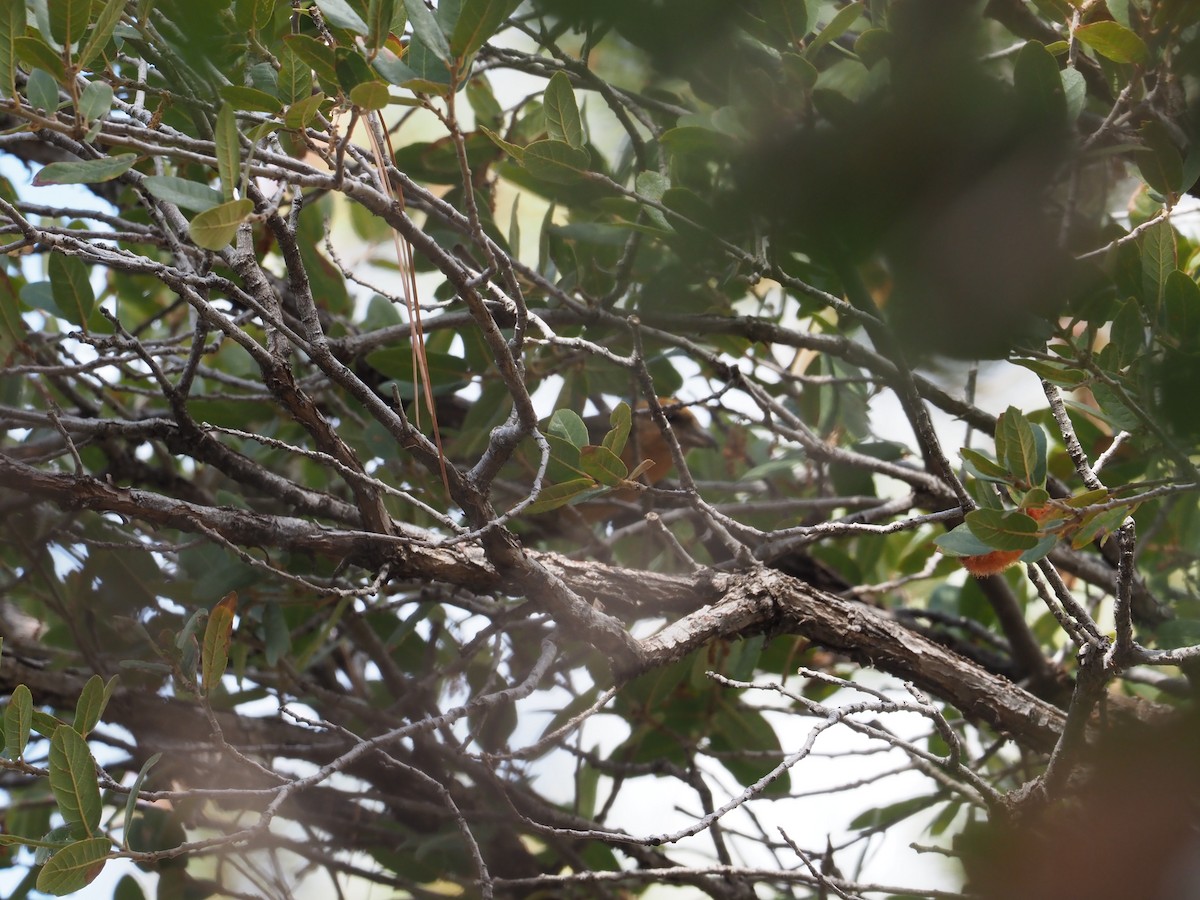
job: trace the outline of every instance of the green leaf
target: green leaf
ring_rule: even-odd
[[[52,40],[63,46],[73,45],[83,37],[90,20],[91,0],[47,0]]]
[[[284,37],[285,46],[311,67],[320,80],[332,87],[337,85],[336,60],[334,50],[311,36],[300,34],[291,34]]]
[[[378,80],[372,80],[357,84],[349,93],[349,99],[355,106],[368,110],[379,110],[384,108],[390,103],[391,97],[386,83]]]
[[[1046,463],[1045,436],[1042,432],[1040,443],[1035,432],[1041,430],[1032,424],[1014,407],[1010,407],[998,418],[996,432],[997,453],[1009,473],[1020,481],[1025,488],[1044,486]]]
[[[58,253],[50,255],[47,268],[55,304],[67,320],[78,326],[83,327],[90,317],[95,301],[95,296],[88,277],[89,269],[79,258]]]
[[[435,57],[449,67],[452,63],[454,58],[445,34],[434,15],[424,4],[423,0],[404,0],[408,19],[414,34]]]
[[[128,850],[133,817],[136,807],[139,793],[150,770],[162,757],[162,753],[155,753],[143,763],[128,794],[124,811],[123,840],[124,847]]]
[[[86,124],[104,118],[111,109],[113,97],[113,90],[107,83],[96,81],[88,84],[80,95],[78,107],[79,113]]]
[[[250,199],[244,198],[224,203],[199,213],[190,222],[189,230],[192,240],[202,248],[215,251],[223,249],[233,240],[238,228],[253,211],[254,205]]]
[[[822,29],[805,50],[805,57],[809,60],[814,60],[821,49],[829,43],[839,37],[849,29],[863,12],[863,5],[859,1],[847,5],[837,12],[826,27]]]
[[[1076,122],[1083,110],[1086,100],[1087,87],[1084,77],[1077,68],[1067,67],[1059,71],[1066,103],[1066,113],[1068,122]]]
[[[203,641],[201,664],[201,685],[205,694],[210,695],[221,681],[227,667],[237,599],[236,593],[232,592],[216,604],[209,616]]]
[[[1144,123],[1140,131],[1143,147],[1135,153],[1135,160],[1146,183],[1154,190],[1163,195],[1176,193],[1181,190],[1183,179],[1183,160],[1180,152],[1165,125],[1158,120],[1152,119]]]
[[[976,537],[967,524],[963,523],[945,534],[934,539],[934,544],[939,547],[945,555],[954,557],[973,556],[989,553],[993,548]]]
[[[391,32],[399,0],[369,0],[368,7],[367,21],[368,27],[366,45],[369,50],[374,51],[383,46]]]
[[[1067,106],[1063,82],[1060,76],[1058,63],[1042,44],[1036,41],[1028,41],[1018,53],[1014,65],[1014,83],[1022,108],[1034,122],[1061,124],[1066,119]]]
[[[967,514],[965,520],[969,530],[990,549],[1005,550],[1025,550],[1035,546],[1038,542],[1039,525],[1033,518],[1021,512],[990,509],[979,509]]]
[[[228,201],[234,199],[234,186],[239,181],[241,152],[240,141],[234,109],[231,103],[224,102],[218,113],[214,129],[215,152],[223,197]]]
[[[227,85],[220,88],[219,95],[236,109],[269,113],[274,113],[280,110],[282,104],[278,98],[262,90],[242,85]]]
[[[100,721],[117,683],[118,676],[113,675],[107,683],[97,674],[92,676],[86,684],[77,703],[73,727],[81,736],[86,737]]]
[[[1141,251],[1143,298],[1152,316],[1156,318],[1161,306],[1167,280],[1172,272],[1177,268],[1175,239],[1173,229],[1167,221],[1159,221],[1146,230],[1141,236]]]
[[[551,139],[561,141],[576,149],[582,149],[584,143],[582,123],[569,77],[564,72],[560,71],[554,74],[549,81],[545,90],[543,101],[548,132]]]
[[[505,140],[488,128],[480,125],[478,130],[485,134],[493,143],[517,161],[520,162],[524,159],[525,148],[509,142]]]
[[[311,68],[303,62],[289,44],[285,44],[279,56],[280,68],[277,78],[277,85],[280,99],[285,105],[290,106],[309,97],[312,92],[313,77]]]
[[[1133,31],[1114,21],[1101,21],[1076,28],[1074,34],[1075,38],[1105,57],[1119,63],[1131,63],[1144,61],[1149,51],[1144,41]]]
[[[959,455],[980,475],[990,480],[1003,481],[1007,480],[1008,473],[1006,469],[982,454],[969,448],[962,448]]]
[[[95,763],[85,740],[71,727],[64,725],[57,727],[51,739],[49,762],[49,781],[61,814],[68,825],[77,825],[89,836],[94,836],[98,830],[102,808]]]
[[[922,811],[940,800],[936,795],[928,795],[894,803],[875,809],[868,810],[855,817],[848,826],[852,829],[862,829],[869,828],[877,830],[884,830]]]
[[[112,900],[145,900],[145,895],[139,883],[131,875],[125,875],[120,880],[114,889]]]
[[[808,34],[808,5],[806,0],[765,0],[759,6],[760,12],[767,25],[779,33],[789,43],[796,46]]]
[[[602,485],[611,486],[616,486],[628,476],[628,469],[622,460],[614,452],[603,446],[586,446],[580,450],[580,465],[584,472],[591,476]]]
[[[14,689],[4,714],[4,746],[6,757],[15,760],[21,759],[30,737],[33,710],[32,705],[32,694],[26,685],[18,684]]]
[[[1185,346],[1195,346],[1200,340],[1200,287],[1193,278],[1183,272],[1176,270],[1168,275],[1164,288],[1162,313],[1163,327],[1166,334],[1181,342]]]
[[[57,82],[50,73],[41,68],[34,68],[27,81],[26,93],[31,107],[53,113],[59,107],[60,101]],[[73,165],[73,163],[54,163],[50,165]],[[36,177],[34,183],[38,183]]]
[[[465,0],[449,40],[450,49],[455,57],[464,59],[470,57],[494,35],[503,23],[516,9],[522,0]]]
[[[554,412],[547,427],[547,433],[560,436],[577,449],[581,449],[590,444],[589,436],[587,427],[578,414],[569,409],[559,409]]]
[[[124,10],[126,0],[107,0],[99,14],[77,58],[76,63],[80,68],[86,69],[101,53],[111,38]]]
[[[95,837],[70,844],[55,853],[46,863],[38,875],[36,885],[38,891],[56,896],[62,896],[80,891],[94,880],[102,870],[111,847],[109,839],[101,837]]]
[[[16,40],[23,35],[25,29],[26,13],[25,0],[0,0],[0,96],[7,98],[15,98]]]
[[[1139,303],[1131,297],[1122,304],[1110,327],[1110,342],[1115,352],[1118,367],[1123,368],[1140,358],[1145,349],[1145,324]]]
[[[57,86],[66,80],[66,69],[60,54],[52,48],[37,33],[29,33],[14,40],[14,46],[17,58],[31,73],[31,78],[37,74],[31,71],[37,67],[52,76],[53,92],[47,90],[49,86],[43,82],[35,94],[33,83],[29,85],[31,101],[35,95],[42,99],[49,93],[53,93],[48,101],[56,107],[58,101]],[[43,105],[42,108],[49,109],[53,106]],[[36,78],[44,79],[44,75]]]
[[[344,0],[315,0],[316,4],[328,22],[336,27],[346,29],[360,35],[366,35],[369,31],[368,25],[350,5]]]
[[[522,164],[535,177],[557,183],[575,183],[589,170],[590,156],[586,150],[574,148],[564,142],[555,140],[542,140],[533,143],[524,148]]]
[[[307,97],[291,105],[285,114],[284,119],[285,126],[291,129],[300,129],[306,127],[315,117],[326,98],[324,93],[318,92]]]
[[[128,153],[105,158],[76,162],[54,162],[43,167],[33,179],[33,186],[45,186],[57,184],[90,184],[107,182],[116,178],[128,171],[138,159],[138,154]]]
[[[262,625],[264,636],[265,659],[268,665],[273,667],[291,651],[291,632],[281,606],[275,602],[268,602],[264,608]]]
[[[631,428],[632,415],[628,403],[622,401],[613,410],[610,415],[610,430],[603,438],[602,445],[613,453],[619,456],[624,452]]]
[[[544,513],[568,504],[573,500],[587,493],[595,490],[596,485],[593,480],[586,478],[579,478],[544,487],[538,496],[537,500],[523,511],[525,515],[534,515]]]
[[[220,193],[209,186],[175,176],[145,176],[142,182],[151,195],[160,200],[174,204],[183,209],[202,212],[221,203],[222,197]]]

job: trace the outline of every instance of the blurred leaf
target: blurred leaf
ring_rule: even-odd
[[[137,807],[138,796],[151,768],[161,759],[163,753],[159,752],[152,755],[143,763],[129,791],[126,801],[123,824],[124,847],[129,850],[129,837],[131,833],[134,814]]]
[[[1018,53],[1014,65],[1014,83],[1023,109],[1034,123],[1062,124],[1066,121],[1067,103],[1058,63],[1046,50],[1044,46],[1036,41],[1028,41]]]
[[[225,85],[220,90],[219,95],[235,108],[241,110],[275,113],[281,109],[281,101],[276,97],[262,90],[240,85]]]
[[[1148,53],[1146,44],[1136,33],[1114,21],[1101,21],[1075,28],[1074,37],[1105,57],[1119,63],[1132,63],[1144,61]]]
[[[190,222],[189,231],[193,241],[202,248],[215,251],[223,249],[230,244],[236,234],[238,228],[254,210],[253,200],[246,198],[220,204],[197,214]]]
[[[46,165],[36,174],[33,180],[34,186],[44,186],[58,184],[91,184],[107,182],[116,178],[128,171],[138,158],[136,154],[128,153],[109,157],[79,162],[54,162]]]
[[[24,0],[0,0],[0,97],[11,99],[15,97],[16,46],[15,40],[23,35],[25,29],[26,7]],[[123,2],[123,0],[110,0],[110,2]]]
[[[1144,148],[1138,151],[1135,157],[1139,169],[1147,184],[1156,191],[1165,195],[1173,194],[1181,190],[1183,178],[1183,160],[1180,152],[1165,125],[1154,118],[1143,124],[1140,133]]]
[[[220,193],[207,185],[174,176],[145,176],[142,181],[147,190],[156,198],[176,205],[183,209],[202,212],[221,203],[222,197]]]
[[[805,50],[805,55],[808,60],[814,60],[819,52],[824,46],[838,38],[850,28],[863,12],[863,5],[859,2],[853,2],[843,7],[837,11],[829,22],[808,45]]]
[[[284,37],[285,44],[298,58],[311,67],[319,79],[331,86],[337,86],[336,59],[334,50],[309,35],[299,34],[291,34]]]
[[[385,44],[392,31],[393,23],[398,8],[403,12],[403,0],[369,0],[367,12],[367,23],[368,27],[366,45],[367,49],[373,51],[377,50]]]
[[[390,94],[387,86],[383,81],[372,80],[357,84],[349,91],[349,99],[354,105],[366,110],[380,110],[388,106],[391,100]]]
[[[56,43],[66,46],[76,44],[83,36],[89,23],[91,10],[91,0],[46,0],[52,37]]]
[[[226,102],[221,105],[215,124],[214,136],[218,171],[221,183],[222,193],[226,201],[232,201],[234,197],[234,189],[240,178],[241,149],[239,132],[233,106]]]
[[[102,52],[112,36],[126,5],[125,0],[106,0],[77,58],[76,63],[80,68],[87,69]]]
[[[336,27],[346,29],[360,35],[366,35],[370,30],[367,24],[359,14],[344,0],[314,0],[317,6],[328,21]]]
[[[1141,235],[1141,253],[1143,298],[1151,314],[1156,317],[1161,305],[1167,279],[1177,267],[1174,231],[1166,220],[1155,223]]]
[[[79,258],[55,252],[50,257],[47,268],[55,303],[65,319],[78,326],[83,326],[89,318],[95,303],[95,295],[88,278],[89,268]]]
[[[454,58],[445,34],[434,15],[421,0],[404,0],[409,23],[414,34],[437,59],[448,66]]]
[[[220,682],[227,665],[237,603],[237,592],[229,592],[210,612],[203,641],[201,661],[201,685],[205,695],[211,695]]]
[[[525,147],[521,159],[522,165],[535,177],[556,183],[571,184],[577,182],[589,170],[590,156],[586,150],[575,148],[564,142],[555,140],[540,140]]]
[[[280,70],[278,74],[277,83],[280,100],[288,107],[309,97],[312,93],[313,77],[311,68],[302,61],[291,45],[285,44],[279,54]]]
[[[543,487],[536,501],[524,510],[524,514],[533,515],[547,512],[568,504],[573,500],[588,492],[595,490],[596,484],[592,479],[580,478]]]
[[[449,49],[455,57],[466,58],[472,55],[495,34],[502,24],[520,5],[521,0],[464,0],[462,8],[454,25],[449,41]]]
[[[113,90],[109,85],[103,82],[96,81],[88,84],[80,95],[78,108],[81,116],[87,124],[102,119],[108,114],[111,108],[113,97]]]

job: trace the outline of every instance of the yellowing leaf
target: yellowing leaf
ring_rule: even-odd
[[[192,219],[189,228],[192,239],[199,247],[215,251],[222,249],[231,242],[239,226],[253,212],[253,202],[247,198],[224,203],[200,213]]]

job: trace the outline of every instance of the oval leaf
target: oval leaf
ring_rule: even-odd
[[[37,878],[36,886],[38,891],[56,896],[61,896],[79,891],[93,881],[103,868],[111,846],[107,838],[97,837],[72,843],[55,853],[43,867]]]
[[[88,278],[89,268],[78,258],[57,253],[50,256],[47,268],[54,300],[63,317],[74,324],[82,327],[90,317],[95,301],[95,295]]]
[[[544,94],[544,111],[548,133],[551,139],[561,141],[576,149],[583,149],[583,132],[581,119],[569,77],[560,70],[551,77]]]
[[[535,177],[558,183],[574,183],[589,170],[590,156],[586,150],[572,147],[563,141],[553,140],[536,141],[523,149],[522,164]]]
[[[30,735],[32,719],[32,696],[28,686],[19,683],[14,689],[4,715],[4,747],[7,757],[14,760],[21,759]]]
[[[34,186],[44,186],[58,184],[90,184],[107,182],[118,177],[128,171],[138,159],[137,154],[129,153],[100,159],[75,162],[54,162],[43,167],[33,179]]]
[[[1114,21],[1101,21],[1079,27],[1074,32],[1075,37],[1101,55],[1118,63],[1142,62],[1147,56],[1147,46],[1136,33]]]
[[[184,209],[200,212],[210,209],[221,203],[221,194],[209,186],[174,176],[146,176],[143,180],[143,185],[157,199],[172,203]]]
[[[202,248],[215,251],[225,248],[232,240],[239,226],[253,212],[253,201],[247,198],[224,203],[196,215],[191,221],[189,229],[193,241]]]
[[[202,687],[205,694],[210,694],[219,683],[225,672],[227,666],[235,613],[237,606],[237,592],[229,592],[214,608],[209,616],[204,638],[201,661]]]
[[[85,740],[72,727],[61,725],[55,729],[51,741],[49,761],[49,781],[61,814],[69,825],[79,825],[81,830],[89,836],[95,835],[99,825],[102,808],[95,763]]]
[[[1031,517],[1021,512],[990,509],[978,509],[968,514],[965,518],[968,529],[990,549],[1007,550],[1026,550],[1036,546],[1040,538],[1038,523]]]
[[[503,23],[520,4],[520,0],[465,0],[449,40],[451,50],[457,57],[464,58],[473,54],[494,35]]]

